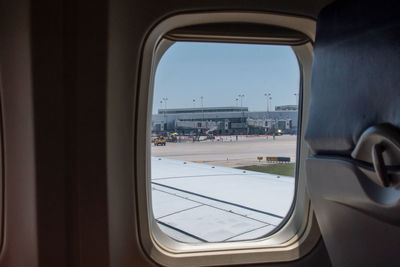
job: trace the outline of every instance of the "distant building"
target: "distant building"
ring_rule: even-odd
[[[177,132],[181,135],[203,135],[211,133],[217,135],[232,135],[255,134],[260,134],[271,133],[279,129],[283,132],[294,133],[297,128],[298,114],[297,110],[273,111],[248,111],[248,107],[205,107],[203,108],[158,109],[158,114],[153,114],[152,119],[152,132],[155,134],[160,134],[164,132]]]
[[[297,111],[298,109],[298,105],[283,105],[281,106],[277,106],[275,107],[275,111],[290,111],[288,110]]]
[[[248,108],[246,107],[204,107],[202,108],[187,108],[167,109],[158,109],[158,114],[179,114],[198,113],[202,113],[203,111],[208,113],[219,112],[240,112],[245,111],[243,112],[248,112]]]

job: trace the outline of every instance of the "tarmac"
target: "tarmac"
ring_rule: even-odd
[[[174,143],[168,142],[166,146],[156,146],[152,145],[151,150],[151,157],[159,157],[199,163],[204,163],[218,166],[231,167],[237,167],[262,164],[266,164],[266,157],[290,157],[292,163],[296,161],[296,151],[297,135],[283,135],[281,136],[276,136],[275,139],[271,136],[240,136],[236,142],[236,136],[229,137],[224,137],[223,141],[218,137],[214,140],[199,141],[193,142],[191,141],[179,143]],[[262,160],[258,160],[258,157],[262,157]]]

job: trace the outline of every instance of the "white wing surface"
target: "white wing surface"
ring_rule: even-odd
[[[181,242],[218,242],[254,239],[265,235],[277,227],[287,214],[291,206],[294,193],[294,178],[225,167],[221,167],[164,158],[152,157],[151,173],[153,210],[154,216],[162,230],[171,237]]]

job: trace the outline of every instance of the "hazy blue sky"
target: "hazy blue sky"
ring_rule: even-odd
[[[294,53],[289,46],[255,45],[206,43],[179,42],[170,47],[162,58],[156,71],[153,108],[153,114],[161,107],[160,100],[167,96],[167,108],[185,108],[194,106],[192,99],[196,99],[195,107],[201,107],[200,97],[203,96],[204,107],[231,106],[236,106],[235,98],[244,93],[243,106],[252,111],[265,111],[267,105],[265,93],[271,93],[272,99],[272,107],[279,105],[295,104],[296,98],[293,94],[299,91],[299,66]],[[240,99],[238,105],[240,106]]]

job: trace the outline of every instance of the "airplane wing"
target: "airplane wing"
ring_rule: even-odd
[[[179,241],[192,243],[205,242],[218,242],[254,239],[265,235],[276,227],[284,218],[288,212],[292,203],[294,194],[294,178],[231,168],[176,160],[166,158],[152,157],[151,173],[152,197],[154,217],[162,230],[171,237]]]

